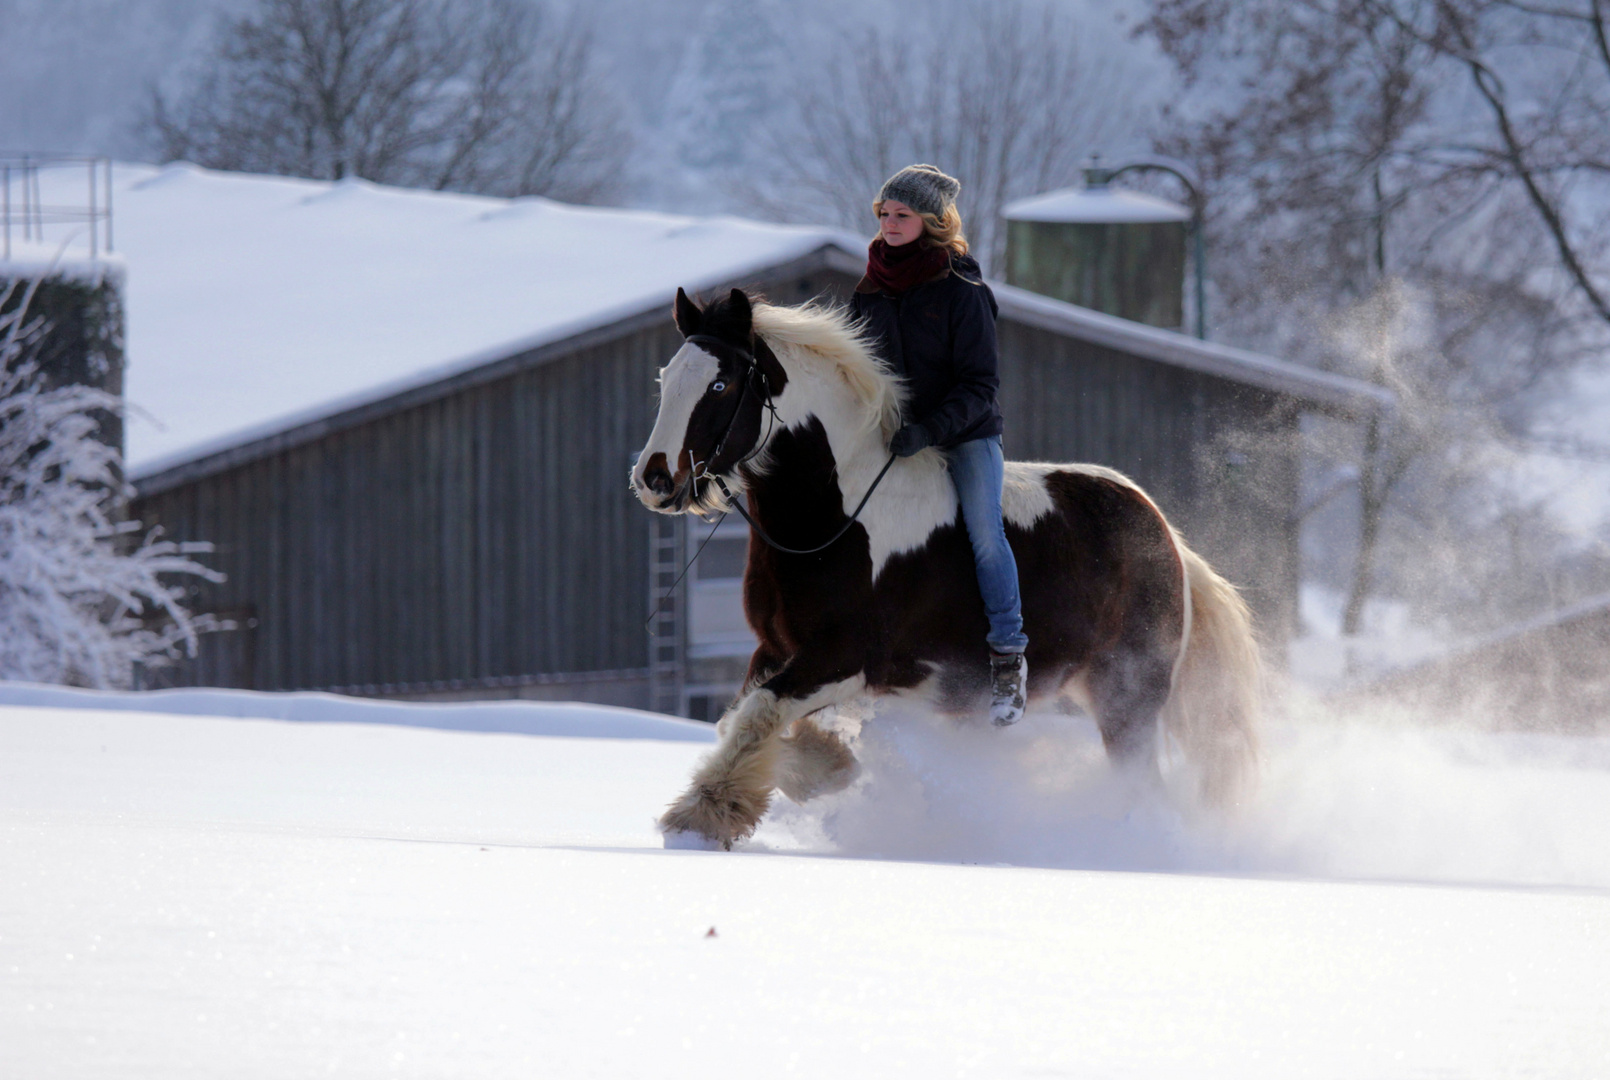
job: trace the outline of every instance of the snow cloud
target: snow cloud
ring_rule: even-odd
[[[864,772],[848,790],[801,806],[780,798],[753,844],[766,848],[914,860],[1133,871],[1184,872],[1480,884],[1610,887],[1610,824],[1600,810],[1610,802],[1610,738],[1486,733],[1400,723],[1383,713],[1338,717],[1314,711],[1267,731],[1262,782],[1254,799],[1233,818],[1211,818],[1177,804],[1171,795],[1140,788],[1109,767],[1095,727],[1088,719],[1034,714],[1009,732],[954,722],[903,705],[885,705],[852,739]]]

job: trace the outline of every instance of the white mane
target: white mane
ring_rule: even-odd
[[[772,350],[786,369],[794,371],[831,369],[850,390],[855,401],[864,407],[866,426],[876,427],[885,441],[898,429],[905,388],[896,375],[876,356],[870,340],[845,309],[812,302],[796,307],[783,307],[757,301],[752,308],[753,330]]]

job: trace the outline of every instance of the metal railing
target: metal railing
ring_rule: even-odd
[[[11,260],[14,236],[21,243],[47,243],[47,228],[66,226],[87,228],[89,252],[92,259],[113,250],[112,217],[112,167],[110,158],[38,153],[0,153],[0,239],[0,260]],[[66,195],[75,181],[59,173],[81,172],[85,198],[81,201]],[[41,173],[53,174],[48,188],[41,184]],[[44,196],[47,190],[56,201],[47,203]],[[74,235],[57,236],[70,242]]]

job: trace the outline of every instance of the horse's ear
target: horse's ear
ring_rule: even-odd
[[[740,289],[734,287],[730,296],[730,304],[734,319],[741,324],[738,328],[740,334],[746,338],[752,333],[752,307],[748,295]]]
[[[678,287],[673,309],[674,323],[685,338],[699,333],[702,322],[702,315],[697,305],[688,297],[683,289]]]

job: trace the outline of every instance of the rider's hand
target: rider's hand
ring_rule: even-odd
[[[903,426],[890,440],[890,451],[900,457],[908,457],[933,444],[933,438],[926,428],[919,424],[914,423]]]

